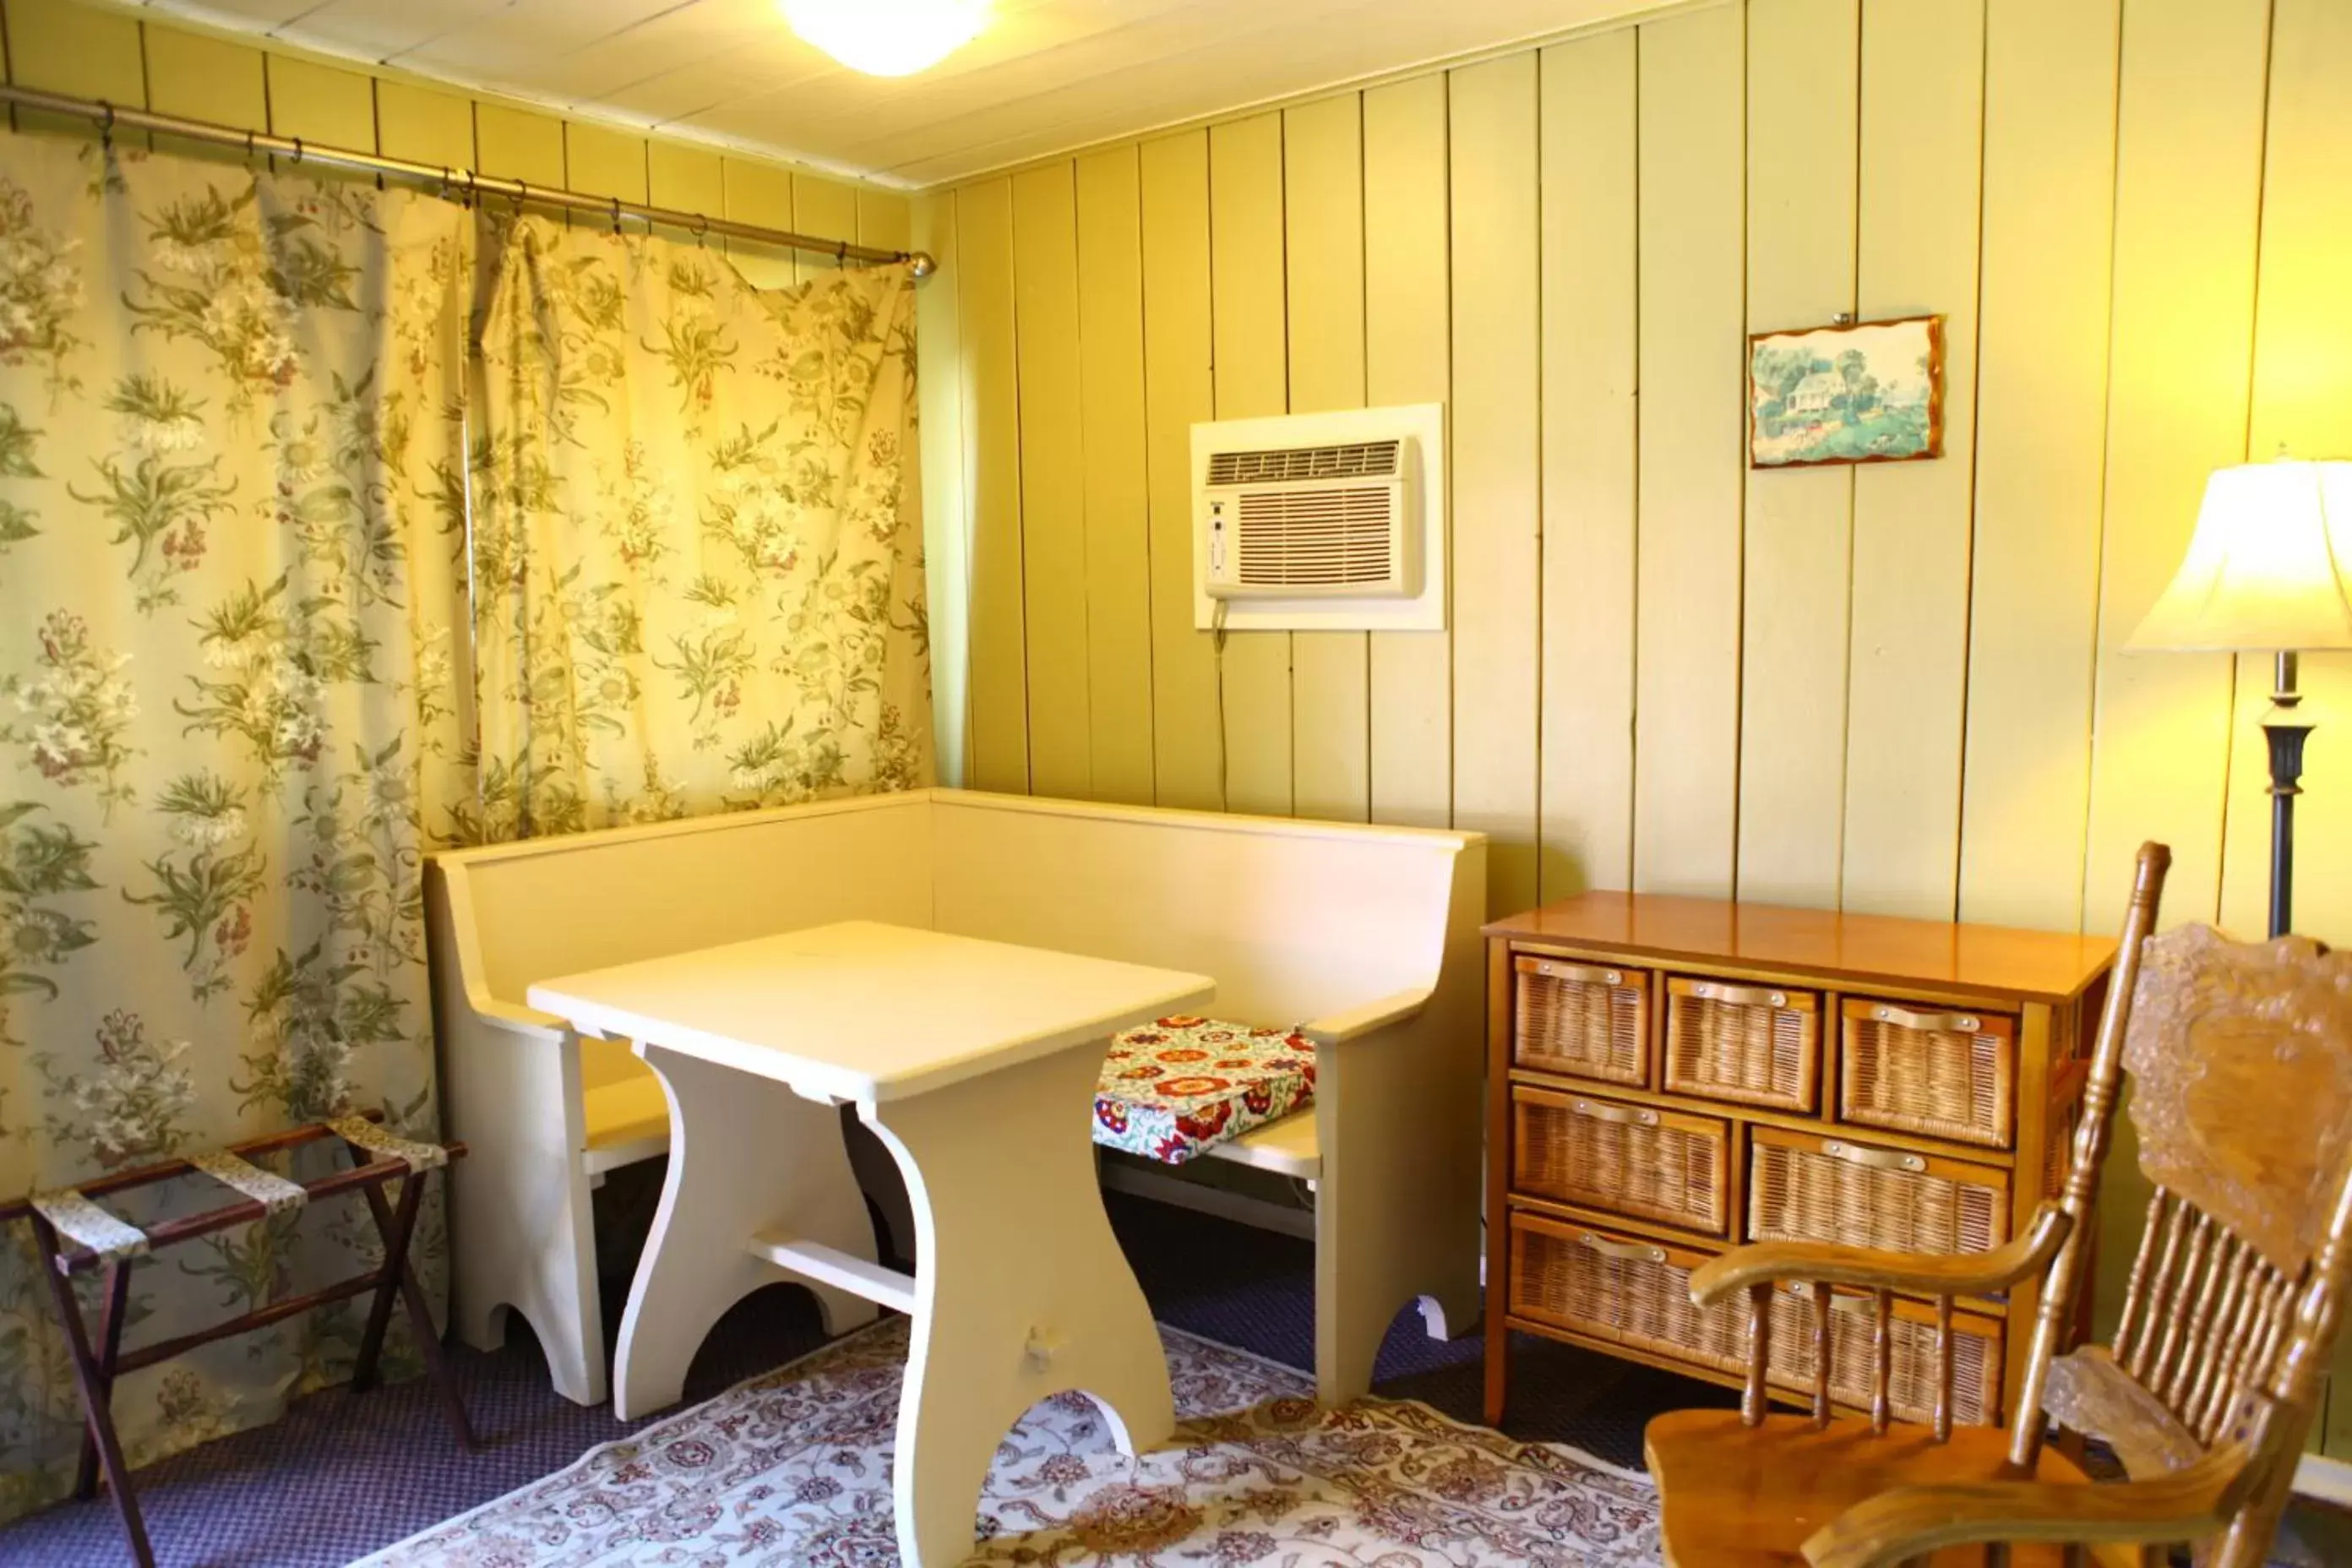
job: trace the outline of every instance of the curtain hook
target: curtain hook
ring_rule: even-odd
[[[612,232],[614,237],[621,237],[623,233],[623,208],[621,199],[615,195],[612,200]]]
[[[469,209],[477,207],[478,204],[478,189],[475,171],[468,167],[465,172],[467,189],[466,204]]]
[[[836,269],[845,268],[848,245],[848,241],[845,239],[838,242],[838,247],[836,255]]]
[[[698,248],[705,248],[709,222],[707,214],[698,214],[695,230],[694,230]]]
[[[303,140],[298,136],[291,139],[293,149],[292,160],[298,167],[301,164],[304,155]]]
[[[248,128],[246,136],[247,165],[249,171],[253,166],[257,153],[256,132]]]
[[[101,121],[101,145],[110,151],[112,146],[112,134],[116,121],[116,111],[110,101],[100,100],[100,106],[103,111]]]
[[[528,197],[528,182],[518,178],[515,182],[515,191],[513,196],[513,208],[515,215],[519,217],[522,215],[525,203]]]

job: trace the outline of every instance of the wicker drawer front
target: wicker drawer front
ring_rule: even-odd
[[[1744,1315],[1728,1306],[1700,1310],[1690,1303],[1689,1273],[1709,1255],[1559,1223],[1533,1215],[1515,1214],[1510,1218],[1509,1310],[1528,1320],[1660,1353],[1684,1357],[1726,1372],[1746,1366]]]
[[[2012,1018],[1962,1010],[1920,1011],[1890,1002],[1849,998],[1842,1006],[1841,1112],[1845,1121],[1997,1147],[2011,1144],[2016,1073],[2016,1021]]]
[[[2008,1173],[1951,1160],[1759,1127],[1751,1129],[1748,1240],[1815,1240],[1886,1250],[1935,1253],[1990,1251],[2008,1239]]]
[[[1890,1403],[1895,1418],[1925,1425],[1932,1422],[1937,1389],[1935,1310],[1925,1303],[1897,1299],[1891,1313]],[[1999,1422],[2003,1331],[2000,1319],[1958,1311],[1953,1315],[1953,1418],[1958,1424],[1989,1426]],[[1875,1361],[1874,1308],[1869,1295],[1835,1292],[1831,1322],[1832,1398],[1845,1405],[1864,1409],[1870,1405]],[[1813,1311],[1810,1283],[1784,1285],[1774,1300],[1771,1374],[1775,1386],[1810,1398],[1814,1373]]]
[[[1522,1087],[1513,1091],[1512,1189],[1536,1196],[1636,1216],[1716,1236],[1726,1234],[1728,1126],[1718,1120]]]
[[[1809,1113],[1814,1109],[1820,1061],[1820,997],[1815,993],[1675,977],[1668,982],[1664,1083],[1668,1091]]]
[[[1650,975],[1645,972],[1520,953],[1514,958],[1514,1060],[1533,1069],[1636,1086],[1646,1083]]]

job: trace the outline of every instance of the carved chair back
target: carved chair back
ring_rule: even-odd
[[[2124,1048],[2141,1169],[2154,1186],[2115,1342],[2104,1354],[2078,1354],[2053,1383],[2053,1409],[2072,1426],[2105,1416],[2105,1437],[2137,1472],[2179,1470],[2230,1445],[2244,1449],[2247,1478],[2237,1516],[2212,1561],[2240,1568],[2260,1564],[2315,1410],[2352,1275],[2352,953],[2330,954],[2304,938],[2241,945],[2201,925],[2151,938],[2143,950]]]

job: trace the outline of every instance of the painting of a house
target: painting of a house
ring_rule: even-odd
[[[1907,460],[1941,456],[1942,316],[1921,317],[1757,334],[1750,339],[1751,465],[1758,468]]]

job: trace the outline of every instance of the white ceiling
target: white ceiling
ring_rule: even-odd
[[[1671,0],[996,0],[989,30],[941,65],[907,79],[869,79],[839,66],[793,36],[772,0],[149,0],[161,8],[320,51],[551,105],[570,113],[707,140],[899,184],[923,185],[1204,116],[1572,30],[1610,17],[1660,8]]]

